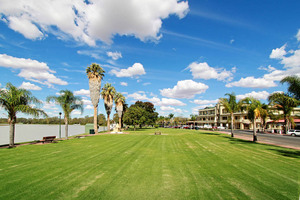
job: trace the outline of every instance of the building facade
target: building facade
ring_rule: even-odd
[[[231,125],[230,118],[230,113],[226,112],[225,107],[218,103],[213,107],[207,107],[203,109],[199,109],[196,124],[196,126],[205,127],[220,127],[231,128],[230,125]],[[248,119],[246,110],[242,112],[238,112],[234,113],[234,129],[253,129],[253,126],[252,122]],[[273,129],[276,130],[282,129],[282,123],[278,123],[275,121],[268,119],[266,128],[270,131]],[[261,119],[259,117],[256,121],[257,130],[261,129],[263,128]],[[292,116],[300,116],[300,108],[294,108],[293,113],[292,111]],[[277,114],[281,114],[281,113],[277,111]],[[298,125],[296,122],[296,126]]]

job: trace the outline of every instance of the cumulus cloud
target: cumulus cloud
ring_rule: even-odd
[[[192,73],[193,78],[196,79],[206,79],[204,80],[212,79],[216,79],[221,81],[225,81],[226,80],[231,81],[233,77],[233,73],[234,73],[236,68],[233,68],[232,71],[228,71],[225,69],[219,68],[215,68],[211,67],[205,62],[201,63],[193,62],[187,67]]]
[[[0,12],[10,28],[22,34],[27,38],[31,39],[35,39],[47,36],[47,34],[53,34],[59,38],[64,39],[70,37],[77,41],[86,43],[91,46],[96,45],[97,39],[106,43],[111,43],[114,35],[127,36],[133,36],[143,41],[150,39],[157,40],[161,37],[160,32],[162,24],[162,20],[174,14],[181,18],[185,16],[189,10],[188,1],[182,1],[173,0],[155,1],[151,0],[135,1],[112,0],[92,1],[77,0],[79,1],[67,0],[63,1],[57,0],[38,0],[26,1],[13,0],[1,2]]]
[[[287,44],[283,45],[283,46],[279,48],[273,49],[269,57],[273,59],[281,59],[288,53],[285,51],[286,45]]]
[[[164,98],[160,99],[155,96],[151,98],[147,97],[147,95],[142,91],[138,92],[136,92],[127,96],[128,98],[132,98],[136,100],[143,101],[148,101],[152,103],[157,106],[185,106],[186,104],[179,100],[170,98]],[[153,94],[150,95],[153,96]]]
[[[53,84],[62,85],[67,85],[67,82],[62,80],[54,75],[55,71],[51,70],[47,65],[46,63],[35,60],[22,58],[18,58],[14,57],[4,54],[0,54],[0,67],[3,67],[20,70],[20,72],[18,76],[26,79],[27,80],[35,82],[46,85],[49,87],[53,87]]]
[[[176,113],[183,113],[182,109],[171,107],[173,106],[162,106],[161,105],[160,110],[165,111],[170,111]]]
[[[84,108],[88,110],[93,110],[95,108],[91,105],[88,105]]]
[[[91,100],[86,97],[82,97],[82,101],[84,105],[88,105],[92,106],[92,104]]]
[[[46,110],[58,110],[57,106],[55,102],[49,102],[49,103],[45,101],[41,102],[43,103],[43,109]]]
[[[110,71],[110,73],[118,77],[130,77],[132,78],[137,76],[146,74],[146,73],[142,64],[138,63],[135,63],[134,65],[126,69],[122,69],[119,71],[118,71],[114,69]]]
[[[176,85],[172,88],[168,88],[160,90],[161,95],[166,97],[173,98],[185,98],[189,99],[194,97],[196,94],[200,94],[205,92],[209,87],[206,85],[202,83],[193,81],[194,80],[181,80],[183,81],[178,81]]]
[[[19,88],[21,88],[29,90],[41,90],[42,88],[36,85],[29,82],[23,82]]]
[[[78,95],[91,97],[90,96],[90,91],[85,89],[79,89],[81,90],[74,91],[74,95]]]
[[[262,100],[266,100],[270,94],[271,93],[266,92],[268,91],[263,91],[259,92],[251,91],[253,92],[242,95],[238,95],[235,97],[239,100],[247,97],[252,97],[256,99]]]
[[[216,104],[218,101],[218,99],[214,100],[200,100],[196,99],[196,100],[190,102],[200,105],[211,104]]]
[[[236,87],[253,88],[266,88],[278,86],[273,82],[275,81],[263,78],[255,78],[252,76],[250,77],[242,78],[238,81],[233,82],[226,84],[226,87]]]
[[[119,60],[117,59],[122,58],[122,54],[119,52],[107,52],[107,56],[111,57],[113,60]]]
[[[120,82],[120,85],[124,86],[128,86],[128,83],[126,82]]]

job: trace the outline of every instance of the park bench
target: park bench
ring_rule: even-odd
[[[161,135],[161,132],[155,132],[155,135]]]
[[[44,143],[47,142],[53,142],[56,137],[57,136],[47,136],[43,137],[44,138],[40,141]]]

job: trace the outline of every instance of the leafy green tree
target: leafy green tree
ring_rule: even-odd
[[[65,128],[65,136],[67,140],[68,138],[68,125],[71,113],[73,111],[76,109],[81,110],[81,114],[83,111],[83,102],[82,102],[80,97],[76,96],[74,96],[72,92],[68,90],[61,90],[59,96],[48,96],[46,99],[47,102],[53,101],[60,105],[62,109],[64,114]]]
[[[98,117],[98,122],[100,126],[105,126],[107,123],[106,118],[104,114],[99,114]]]
[[[256,142],[257,140],[256,122],[257,119],[260,118],[262,113],[264,112],[263,107],[263,106],[260,101],[254,98],[250,97],[246,97],[246,98],[242,100],[243,104],[243,108],[241,109],[246,109],[247,113],[247,116],[250,121],[251,119],[251,121],[253,125],[253,142]]]
[[[260,114],[262,127],[264,129],[261,131],[265,132],[265,130],[268,118],[270,117],[269,112],[269,106],[267,104],[263,103],[262,105]]]
[[[300,100],[300,78],[297,76],[288,76],[284,78],[281,81],[282,85],[284,83],[288,83],[289,87],[288,88],[288,92],[294,97],[298,100]]]
[[[236,101],[236,96],[234,92],[230,93],[232,94],[226,93],[225,95],[229,97],[227,98],[221,98],[219,99],[219,103],[224,106],[225,110],[230,113],[231,121],[231,137],[234,137],[233,130],[233,122],[234,118],[233,114],[241,110],[241,103]]]
[[[278,92],[272,94],[268,97],[269,103],[272,106],[276,109],[283,112],[283,116],[285,123],[284,128],[285,126],[285,133],[287,133],[288,129],[289,119],[293,110],[293,108],[297,107],[299,104],[299,100],[296,99],[291,97],[287,94],[286,94]]]
[[[133,105],[136,106],[140,107],[145,111],[144,115],[146,119],[144,123],[140,124],[140,128],[144,125],[154,125],[158,117],[158,113],[156,112],[155,111],[154,104],[153,104],[149,102],[146,102],[138,101]]]
[[[172,124],[174,116],[173,112],[172,114],[171,112],[168,116],[169,121],[172,126]]]
[[[91,65],[87,67],[86,72],[87,75],[89,80],[89,87],[91,100],[94,107],[94,127],[95,133],[98,133],[98,126],[97,121],[98,123],[97,117],[98,109],[98,105],[100,97],[101,81],[103,79],[105,71],[103,69],[99,64],[93,63]]]
[[[105,109],[107,114],[107,131],[110,131],[110,115],[113,105],[113,99],[116,94],[116,90],[115,89],[110,83],[106,83],[102,89],[101,95],[104,100]]]
[[[0,107],[2,107],[8,114],[8,122],[10,127],[9,134],[9,147],[14,147],[15,129],[15,125],[17,117],[17,113],[23,113],[31,115],[38,117],[39,116],[43,116],[47,117],[47,115],[43,110],[36,108],[33,107],[32,104],[36,104],[37,105],[41,103],[36,97],[32,96],[31,92],[27,90],[17,88],[10,83],[6,83],[6,89],[4,89],[0,90]]]
[[[128,125],[133,125],[134,127],[134,131],[136,130],[136,126],[142,124],[146,122],[146,118],[144,114],[145,114],[145,110],[142,108],[138,106],[131,105],[124,114],[124,123]]]

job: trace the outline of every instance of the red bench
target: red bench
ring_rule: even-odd
[[[47,136],[43,137],[44,138],[40,141],[44,143],[47,142],[51,142],[49,143],[53,142],[56,137],[57,136]]]

